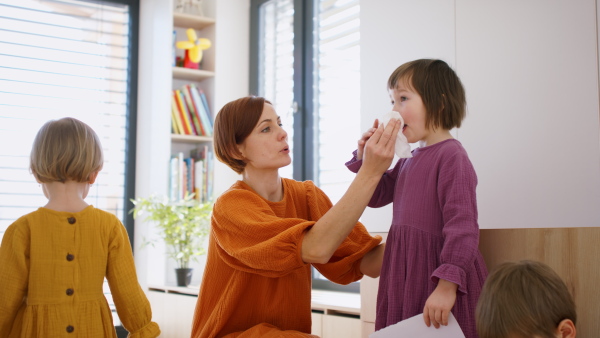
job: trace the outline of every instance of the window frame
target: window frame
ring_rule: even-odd
[[[125,160],[124,207],[123,223],[127,231],[131,246],[134,247],[134,233],[135,231],[133,214],[129,212],[134,206],[131,200],[135,198],[135,184],[137,137],[137,112],[138,90],[139,44],[140,8],[140,0],[106,0],[104,1],[128,5],[130,18],[129,51],[129,57],[128,84],[126,129]],[[89,2],[96,2],[92,0]]]

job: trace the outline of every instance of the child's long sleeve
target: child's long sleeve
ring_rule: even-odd
[[[8,337],[12,329],[13,324],[19,308],[23,305],[28,286],[29,264],[29,242],[25,227],[17,227],[14,222],[5,232],[0,249],[0,337]]]
[[[159,325],[151,321],[152,315],[150,304],[145,295],[138,282],[133,257],[126,230],[119,222],[115,227],[111,235],[109,246],[107,273],[107,278],[120,320],[122,321],[123,325],[130,333],[129,337],[135,338],[152,337],[157,337],[160,333]]]

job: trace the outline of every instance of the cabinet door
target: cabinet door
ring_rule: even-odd
[[[166,326],[165,313],[165,303],[166,293],[157,291],[147,291],[146,294],[151,306],[152,314],[152,321],[156,322],[160,327],[162,332],[164,324]]]
[[[165,328],[161,327],[162,334],[161,337],[171,337],[175,338],[184,337],[190,337],[195,307],[198,298],[194,296],[171,294],[167,294],[165,301],[165,306],[164,310],[165,314],[165,321],[167,326]]]
[[[322,336],[322,322],[323,314],[320,313],[312,312],[311,316],[312,318],[312,328],[311,332],[313,335]]]
[[[361,338],[361,322],[359,318],[341,316],[333,315],[324,315],[323,317],[322,338]]]

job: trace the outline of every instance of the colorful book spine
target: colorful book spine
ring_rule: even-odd
[[[182,90],[178,88],[177,93],[180,101],[183,108],[183,115],[188,128],[189,129],[191,133],[190,135],[199,135],[198,132],[195,127],[193,122]]]
[[[212,126],[212,121],[214,121],[214,117],[211,112],[210,108],[209,108],[206,96],[202,89],[198,89],[205,109],[209,118],[210,118],[211,124]]]
[[[183,130],[185,135],[192,135],[191,128],[190,130],[189,122],[186,122],[185,111],[183,108],[182,103],[177,90],[173,90],[173,97],[175,101],[179,116],[182,124]]]
[[[207,136],[212,136],[213,132],[212,127],[212,123],[205,110],[203,104],[199,104],[198,106],[199,110],[199,114],[204,128]],[[192,90],[191,89],[192,96],[196,102],[202,102],[197,87],[193,84],[191,84]]]
[[[207,136],[207,134],[199,115],[198,106],[194,99],[191,91],[192,89],[189,84],[183,87],[182,90],[183,91],[189,106],[190,114],[198,132],[198,135]]]
[[[175,134],[185,134],[179,114],[177,106],[174,97],[171,97],[171,115],[172,121],[175,126],[173,129]]]

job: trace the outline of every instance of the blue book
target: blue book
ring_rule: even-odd
[[[198,104],[200,118],[202,123],[203,127],[205,127],[205,131],[207,136],[212,136],[213,132],[212,121],[207,112],[203,104]],[[194,84],[190,84],[191,89],[190,91],[195,102],[202,102],[198,89]]]
[[[210,109],[209,109],[206,97],[202,89],[199,89],[200,96],[202,100],[203,105],[211,122],[211,126],[214,120],[214,116],[212,116]]]

